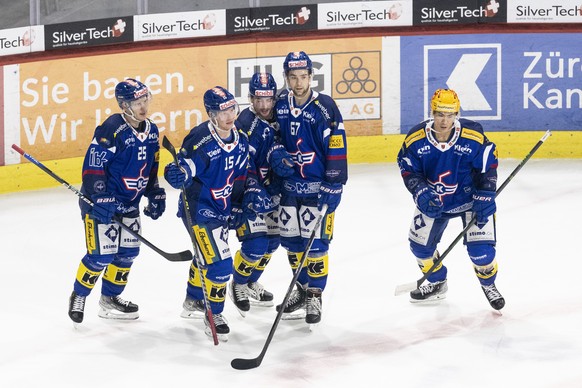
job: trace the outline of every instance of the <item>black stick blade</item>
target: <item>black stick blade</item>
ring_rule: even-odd
[[[189,250],[188,250],[176,253],[166,253],[164,256],[166,259],[172,262],[181,262],[192,261],[193,256],[191,251]]]
[[[256,368],[261,364],[262,359],[258,358],[248,359],[236,358],[231,361],[231,364],[232,368],[239,370],[246,370]]]

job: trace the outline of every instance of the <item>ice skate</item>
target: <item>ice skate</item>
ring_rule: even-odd
[[[431,302],[440,300],[446,298],[446,293],[448,289],[446,278],[444,281],[429,283],[422,285],[417,289],[410,292],[411,302],[416,303]]]
[[[292,291],[290,295],[281,318],[283,320],[287,320],[304,319],[306,315],[305,309],[306,303],[306,290],[300,283],[296,283],[296,289]],[[275,310],[280,311],[282,305],[277,305]]]
[[[273,300],[274,299],[273,294],[269,292],[264,289],[263,285],[258,282],[251,282],[247,284],[247,290],[250,304],[254,306],[270,307],[274,305]]]
[[[481,286],[490,305],[496,310],[500,310],[505,306],[505,301],[503,297],[496,288],[495,283],[487,286]]]
[[[310,330],[313,330],[317,324],[321,321],[322,313],[322,290],[319,288],[307,288],[306,299],[306,313],[305,322],[310,325]]]
[[[75,324],[82,323],[84,316],[84,311],[86,296],[81,296],[77,294],[73,291],[70,297],[69,302],[69,307],[68,314],[70,318]]]
[[[216,328],[217,337],[219,341],[224,342],[228,342],[228,335],[230,331],[227,320],[225,318],[221,313],[213,314],[214,323]],[[205,328],[205,334],[212,340],[212,331],[210,327],[208,319],[205,314],[204,318]]]
[[[99,301],[100,309],[98,315],[99,317],[107,319],[124,320],[134,320],[139,318],[138,307],[139,306],[129,301],[126,301],[118,296],[108,296],[102,295]]]
[[[239,284],[232,281],[228,286],[228,292],[230,297],[238,311],[240,315],[244,318],[246,314],[250,309],[250,304],[248,296],[248,288],[246,284]]]
[[[203,319],[205,315],[205,311],[204,304],[202,300],[193,299],[187,296],[183,303],[183,310],[180,316],[186,319]]]

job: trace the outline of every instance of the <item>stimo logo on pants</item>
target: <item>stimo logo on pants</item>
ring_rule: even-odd
[[[436,89],[446,87],[454,90],[458,93],[461,103],[461,113],[463,117],[474,120],[501,120],[501,43],[476,43],[474,44],[437,44],[424,46],[424,117],[430,117],[429,106],[432,95]]]

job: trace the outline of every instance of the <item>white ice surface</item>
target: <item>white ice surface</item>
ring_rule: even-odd
[[[582,387],[582,304],[580,234],[582,187],[582,160],[531,160],[498,197],[498,288],[507,300],[501,316],[489,308],[461,242],[444,261],[449,270],[449,293],[439,305],[423,306],[409,304],[407,295],[393,296],[396,285],[416,281],[421,275],[408,248],[407,232],[414,203],[403,185],[395,164],[351,165],[348,185],[336,216],[335,237],[330,250],[330,274],[323,301],[323,323],[311,334],[304,322],[281,322],[260,368],[240,372],[230,367],[232,358],[251,358],[259,355],[275,317],[274,309],[253,308],[243,320],[228,299],[225,314],[231,326],[230,340],[215,347],[205,336],[202,323],[179,318],[190,263],[170,263],[145,246],[133,267],[124,296],[140,305],[140,319],[132,322],[107,321],[97,317],[100,282],[87,301],[85,320],[76,330],[67,315],[67,305],[78,264],[84,253],[84,237],[75,194],[62,187],[30,192],[0,195],[1,239],[0,300],[0,387],[212,387],[345,387]],[[168,211],[159,221],[143,218],[143,235],[162,249],[173,252],[191,248],[189,237],[175,214],[178,191],[166,187],[168,191]],[[278,250],[261,280],[280,303],[292,277],[283,249]],[[460,220],[452,221],[439,248],[442,252],[461,230]],[[503,181],[520,161],[501,160],[498,180]],[[240,245],[231,233],[232,252]]]

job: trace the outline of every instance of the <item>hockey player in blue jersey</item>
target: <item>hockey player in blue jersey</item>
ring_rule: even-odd
[[[494,285],[498,268],[495,258],[496,230],[495,226],[497,169],[498,162],[496,147],[484,134],[482,126],[478,122],[459,118],[460,104],[459,98],[453,90],[437,89],[431,100],[432,118],[413,127],[409,132],[397,157],[398,164],[406,187],[413,196],[416,207],[409,233],[410,247],[421,270],[426,273],[438,257],[437,246],[450,219],[460,217],[465,226],[476,216],[476,225],[470,228],[464,238],[464,243],[478,279],[490,305],[497,311],[505,306],[505,300]],[[441,263],[428,278],[428,283],[410,293],[412,303],[437,300],[445,297],[447,290],[447,268]]]
[[[245,184],[248,164],[248,141],[245,135],[239,132],[235,122],[239,112],[239,107],[233,95],[222,87],[217,86],[206,91],[203,100],[209,119],[191,130],[185,138],[177,156],[178,164],[172,162],[166,166],[164,174],[165,178],[171,186],[177,189],[185,188],[194,231],[205,267],[200,269],[194,259],[191,264],[185,299],[181,316],[185,318],[204,318],[205,332],[208,336],[212,335],[204,310],[204,296],[201,286],[199,271],[202,271],[208,291],[209,303],[214,319],[219,340],[227,342],[230,329],[223,313],[227,284],[232,273],[233,263],[228,241],[232,193],[236,186]],[[180,199],[178,215],[187,227],[184,205]]]
[[[249,154],[250,161],[247,182],[254,181],[246,192],[237,194],[238,204],[233,211],[237,236],[241,244],[241,249],[235,253],[233,279],[229,287],[229,294],[243,318],[252,305],[269,307],[273,305],[273,294],[267,291],[258,281],[273,254],[280,244],[278,221],[279,188],[269,162],[273,164],[274,170],[280,175],[287,176],[293,173],[291,157],[282,146],[274,143],[275,131],[272,127],[275,121],[274,108],[277,90],[277,84],[271,74],[257,72],[251,78],[249,85],[249,98],[251,105],[242,111],[238,119],[242,130],[248,135],[250,145]],[[266,214],[258,214],[248,206],[254,202],[259,202]]]
[[[83,322],[85,300],[94,287],[101,273],[105,270],[102,281],[99,316],[104,318],[129,320],[138,318],[138,306],[119,297],[125,287],[133,261],[139,254],[140,242],[113,222],[113,218],[122,222],[140,234],[141,225],[139,205],[143,195],[149,200],[143,214],[155,220],[159,218],[165,210],[165,190],[158,185],[159,143],[158,127],[146,117],[152,97],[147,86],[134,79],[126,79],[115,86],[115,96],[122,113],[113,114],[97,127],[83,162],[81,192],[93,201],[93,207],[81,200],[80,204],[85,230],[87,252],[80,262],[69,303],[69,317],[76,323]]]
[[[289,91],[282,93],[278,99],[275,109],[279,126],[281,142],[291,156],[294,163],[294,174],[283,179],[279,220],[281,244],[287,251],[288,259],[292,269],[301,271],[297,284],[284,309],[283,319],[304,317],[307,324],[316,324],[320,322],[322,314],[322,293],[326,286],[328,271],[328,250],[332,237],[335,211],[340,202],[343,189],[348,177],[346,136],[342,116],[334,100],[329,96],[319,93],[311,88],[313,73],[312,61],[306,53],[302,51],[289,53],[284,60],[284,72]],[[328,205],[327,212],[320,226],[303,268],[297,268],[319,213],[324,205]]]

